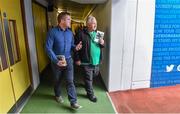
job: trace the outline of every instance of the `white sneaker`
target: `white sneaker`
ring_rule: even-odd
[[[77,103],[73,103],[75,104],[71,104],[71,108],[75,109],[79,109],[83,107]]]
[[[60,97],[55,97],[55,100],[59,103],[63,103],[64,101],[62,97],[63,96],[58,96]]]

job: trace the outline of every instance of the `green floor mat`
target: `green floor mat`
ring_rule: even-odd
[[[84,86],[81,75],[80,75],[76,73],[75,77],[76,83],[75,81],[78,99],[78,103],[83,106],[81,109],[75,110],[71,109],[70,106],[67,96],[67,93],[65,87],[65,83],[62,83],[63,88],[62,92],[62,96],[63,96],[65,102],[61,104],[62,103],[57,103],[54,99],[54,94],[53,90],[52,81],[49,80],[51,79],[44,78],[46,79],[42,79],[40,86],[38,88],[27,103],[23,109],[21,113],[115,113],[112,106],[110,101],[107,95],[106,96],[106,91],[99,77],[95,77],[94,82],[94,90],[96,97],[97,95],[98,100],[95,104],[87,99],[86,94],[84,87]],[[47,74],[51,74],[53,73],[49,73]]]

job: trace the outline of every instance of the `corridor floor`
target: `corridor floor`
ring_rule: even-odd
[[[106,93],[104,86],[99,78],[97,76],[94,80],[94,85],[95,95],[96,95],[98,99],[97,103],[90,102],[87,98],[86,95],[86,93],[83,86],[84,86],[81,79],[79,78],[82,76],[76,74],[76,79],[75,77],[76,83],[76,91],[77,89],[78,100],[79,104],[83,106],[83,108],[76,110],[71,109],[68,101],[67,94],[65,87],[65,83],[61,84],[63,85],[62,95],[64,99],[65,102],[61,104],[62,103],[57,103],[54,99],[54,95],[52,83],[50,76],[53,73],[48,73],[44,73],[47,75],[43,75],[44,79],[43,78],[40,85],[38,88],[27,103],[21,112],[22,113],[115,113],[115,111],[114,111],[111,103]]]
[[[117,112],[122,113],[180,113],[180,85],[176,85],[178,86],[165,87],[157,88],[141,89],[137,90],[119,91],[110,93],[111,98],[116,108]]]

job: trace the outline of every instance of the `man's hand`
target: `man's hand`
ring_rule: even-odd
[[[75,48],[77,52],[78,51],[82,48],[82,41],[80,41],[79,44],[77,44]]]
[[[99,43],[102,45],[104,45],[104,41],[101,37],[99,40]]]
[[[76,64],[76,65],[80,66],[81,65],[81,61],[80,60],[75,62]]]
[[[59,60],[57,64],[59,67],[63,67],[64,65],[64,61],[60,60]]]

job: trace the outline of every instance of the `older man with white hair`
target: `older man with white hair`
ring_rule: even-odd
[[[84,27],[84,29],[78,33],[76,35],[75,39],[75,43],[77,44],[80,42],[82,42],[82,49],[75,53],[75,61],[76,65],[78,65],[82,67],[83,71],[85,87],[87,93],[87,97],[88,97],[90,101],[95,102],[97,102],[97,98],[94,94],[93,87],[93,76],[95,76],[99,74],[99,64],[101,63],[102,55],[102,49],[104,46],[104,42],[103,38],[100,38],[97,43],[97,30],[96,32],[97,26],[97,22],[95,17],[91,16],[90,15],[87,19],[86,23],[86,27]]]

